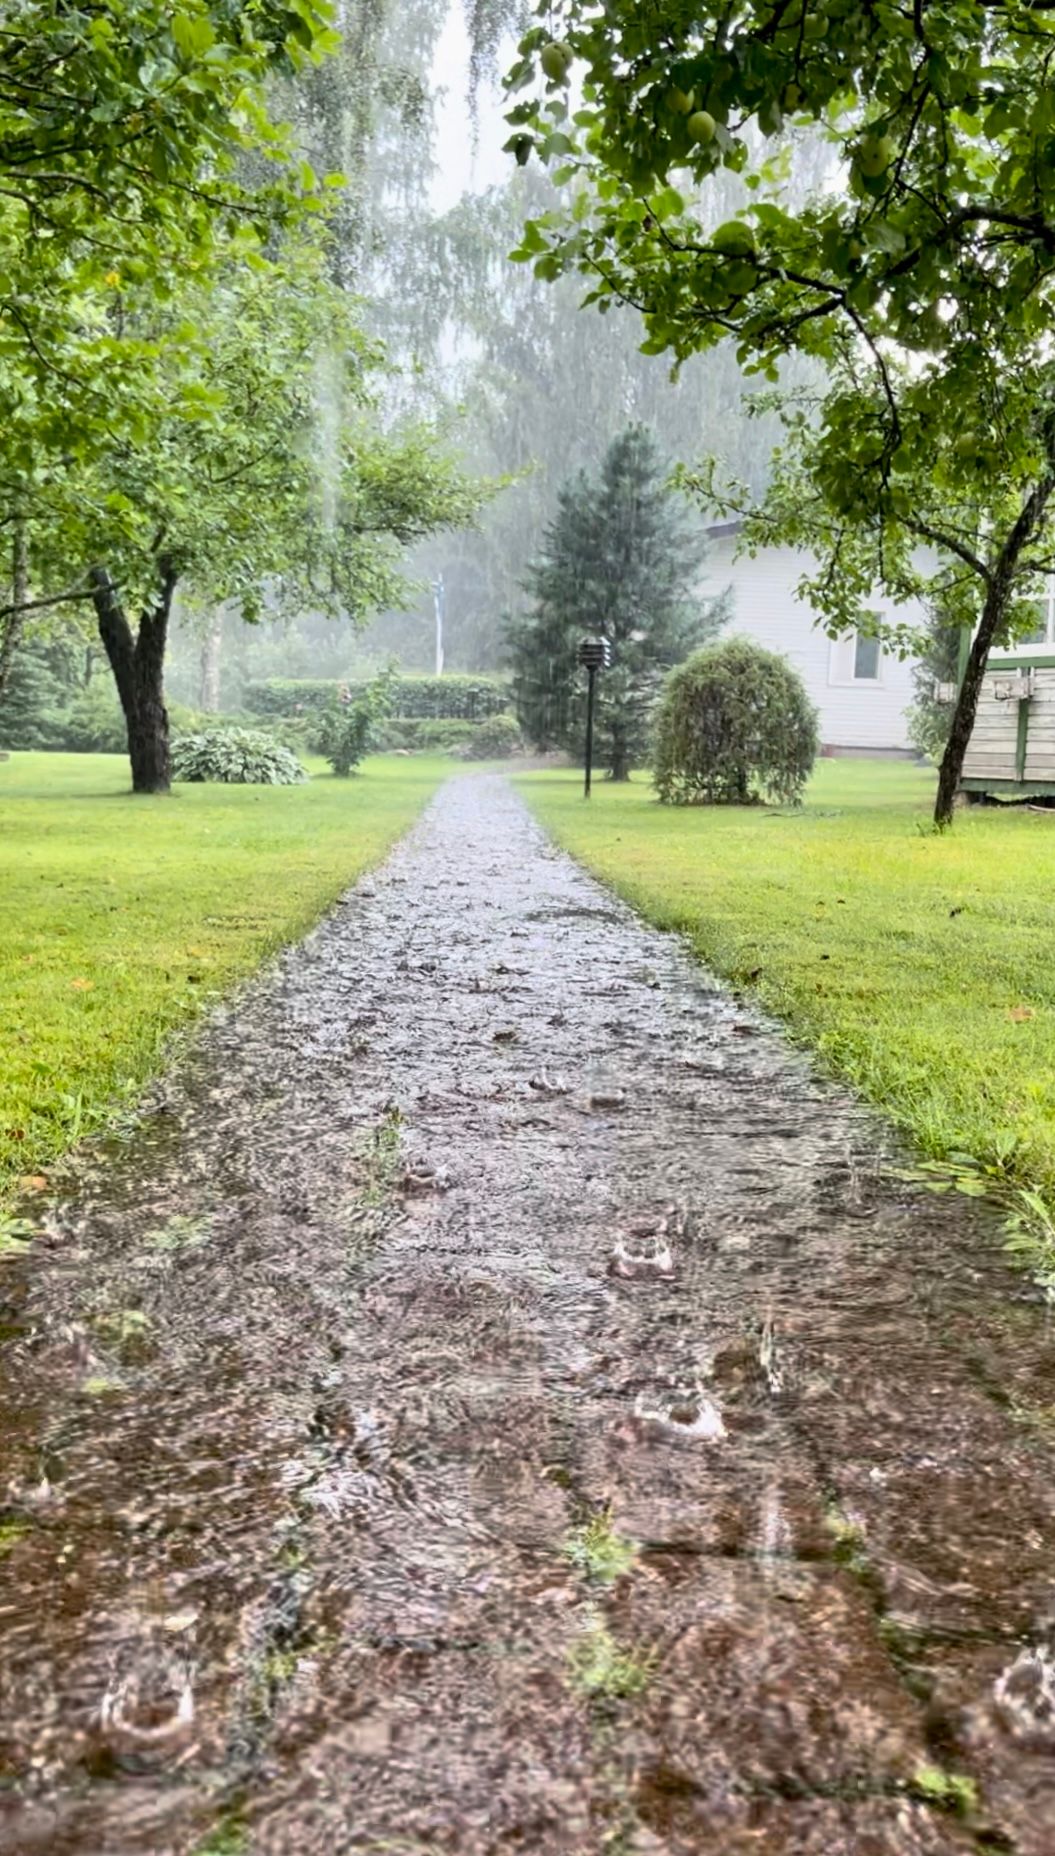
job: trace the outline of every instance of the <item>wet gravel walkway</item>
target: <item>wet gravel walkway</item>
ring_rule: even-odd
[[[79,1172],[27,1265],[2,1278],[13,1297],[0,1389],[8,1424],[2,1459],[0,1849],[22,1856],[341,1856],[341,1852],[561,1856],[946,1856],[961,1850],[1055,1853],[1055,1346],[1046,1321],[970,1206],[913,1192],[882,1172],[873,1122],[546,841],[504,781],[454,778],[389,862],[211,1026],[135,1127]],[[977,1808],[958,1818],[950,1774],[977,1786]]]

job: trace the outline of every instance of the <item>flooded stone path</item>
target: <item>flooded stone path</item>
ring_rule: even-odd
[[[3,1364],[0,1849],[21,1856],[506,1856],[948,1856],[965,1850],[1055,1854],[1055,1339],[1024,1282],[1006,1271],[992,1225],[964,1202],[917,1194],[882,1168],[875,1122],[699,973],[675,940],[650,931],[545,841],[504,781],[454,778],[384,868],[210,1025],[134,1126],[78,1171],[26,1264],[6,1265]]]

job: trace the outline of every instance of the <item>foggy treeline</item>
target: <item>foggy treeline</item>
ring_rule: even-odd
[[[307,614],[293,625],[248,627],[221,614],[183,613],[169,679],[174,696],[205,707],[233,706],[247,677],[355,675],[395,658],[407,669],[432,669],[434,648],[433,583],[444,579],[446,666],[452,670],[493,670],[503,667],[506,616],[524,604],[523,582],[562,484],[581,468],[595,469],[612,438],[631,421],[647,423],[672,461],[719,454],[739,477],[760,488],[778,428],[772,415],[748,419],[743,409],[744,383],[731,346],[690,361],[673,381],[666,361],[641,354],[642,328],[635,310],[581,311],[582,279],[542,286],[527,266],[507,261],[525,218],[545,211],[553,195],[537,165],[521,169],[499,148],[504,136],[500,72],[509,63],[519,7],[506,0],[343,0],[343,52],[299,83],[286,102],[313,159],[348,178],[336,205],[341,280],[364,301],[369,324],[386,346],[392,367],[387,389],[393,419],[406,410],[437,418],[474,473],[505,482],[474,530],[442,535],[417,548],[410,563],[415,589],[408,611],[385,613],[362,633]],[[716,224],[742,199],[740,181],[732,174],[714,181],[708,203]],[[809,190],[824,153],[806,144],[797,151],[793,186]],[[325,370],[320,373],[320,426],[325,427]]]

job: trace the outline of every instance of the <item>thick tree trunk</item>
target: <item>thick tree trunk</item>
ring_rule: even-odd
[[[1055,487],[1055,476],[1046,476],[1034,487],[988,572],[985,601],[958,694],[946,747],[941,761],[934,818],[937,827],[949,826],[960,785],[964,761],[974,725],[988,657],[993,641],[1002,630],[1015,595],[1020,558],[1038,528]],[[1047,434],[1049,453],[1055,443],[1055,433]]]
[[[152,611],[141,616],[135,651],[135,700],[132,712],[126,715],[134,791],[140,793],[166,793],[172,784],[168,713],[164,703],[163,672],[170,595]]]
[[[211,613],[202,646],[201,661],[200,708],[207,713],[218,713],[220,709],[220,687],[224,616],[223,606],[219,606]]]
[[[105,567],[93,567],[90,578],[100,637],[113,672],[126,722],[133,791],[146,794],[168,793],[171,783],[171,767],[168,716],[164,701],[163,677],[168,625],[177,576],[169,561],[159,561],[159,588],[155,605],[141,614],[137,632],[134,636]]]
[[[24,523],[19,519],[15,525],[12,552],[12,589],[11,608],[6,617],[0,637],[0,705],[2,705],[8,688],[16,654],[25,626],[25,607],[28,596],[28,556]]]
[[[627,740],[617,731],[612,733],[609,760],[608,779],[613,782],[627,782],[630,778],[629,751]]]

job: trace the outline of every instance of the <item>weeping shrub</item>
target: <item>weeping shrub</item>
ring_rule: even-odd
[[[210,730],[177,738],[172,747],[173,776],[177,781],[275,785],[291,785],[305,781],[309,777],[292,752],[270,736],[249,730],[228,728]]]
[[[750,803],[760,799],[797,804],[818,752],[817,717],[799,675],[784,658],[744,639],[733,639],[697,652],[666,677],[655,720],[653,771],[656,790],[663,803]]]

